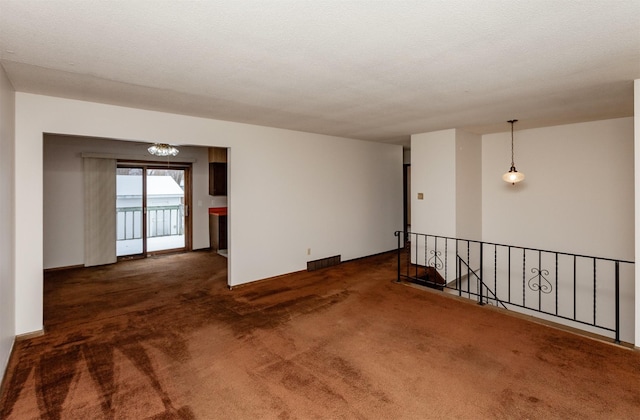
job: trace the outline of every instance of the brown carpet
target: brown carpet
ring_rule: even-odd
[[[318,418],[397,419],[458,418],[465,419],[640,418],[640,353],[524,320],[440,294],[394,283],[395,257],[389,253],[309,273],[303,272],[231,290],[226,289],[226,259],[212,253],[196,252],[116,264],[111,266],[53,272],[45,275],[45,335],[16,343],[0,398],[0,419],[301,419]]]

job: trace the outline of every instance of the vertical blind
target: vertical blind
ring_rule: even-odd
[[[84,234],[84,266],[91,266],[115,263],[117,259],[116,254],[116,172],[117,164],[115,159],[90,158],[86,157],[83,159],[84,165],[84,215],[85,219]]]

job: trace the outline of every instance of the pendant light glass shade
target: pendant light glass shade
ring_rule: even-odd
[[[524,180],[525,176],[523,173],[517,171],[515,167],[513,165],[510,170],[502,176],[502,179],[506,182],[514,184],[523,180]]]
[[[519,120],[511,120],[507,122],[511,123],[511,166],[509,171],[502,176],[502,179],[506,182],[510,183],[513,185],[525,179],[525,175],[521,172],[518,172],[515,167],[514,158],[514,144],[513,127],[514,123]]]
[[[169,156],[175,156],[180,152],[177,148],[171,145],[162,143],[156,143],[148,148],[148,152],[153,155],[158,156],[164,157]]]

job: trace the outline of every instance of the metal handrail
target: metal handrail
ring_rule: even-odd
[[[432,237],[437,237],[443,239],[461,241],[480,244],[507,247],[514,249],[518,249],[541,252],[559,254],[559,255],[574,256],[582,258],[595,258],[600,260],[613,262],[617,261],[623,263],[635,264],[635,262],[626,260],[593,256],[570,253],[560,251],[546,250],[534,248],[513,245],[509,245],[475,240],[469,239],[427,234],[421,234],[413,232],[397,231],[393,234],[400,239],[402,236],[417,235],[424,235]]]
[[[461,296],[477,298],[480,304],[489,299],[494,300],[507,309],[537,313],[591,328],[613,333],[616,342],[620,342],[620,308],[621,266],[625,267],[626,280],[631,279],[623,285],[633,285],[633,261],[592,256],[450,237],[399,231],[394,233],[398,240],[398,257],[397,282],[404,280],[429,286],[423,275],[425,267],[435,268],[445,280],[444,288],[454,290]],[[470,272],[479,283],[472,289]],[[462,265],[466,266],[466,284],[462,271]],[[494,298],[483,296],[485,291]],[[479,267],[476,271],[471,269],[471,265]],[[514,293],[519,287],[522,293]]]
[[[472,274],[476,279],[493,297],[492,299],[499,303],[504,309],[508,309],[505,305],[493,292],[482,280],[475,271],[471,269],[467,262],[458,256],[457,259],[459,264],[463,264],[467,267],[468,271],[468,276]],[[479,303],[482,304],[482,291],[479,295],[481,300]],[[461,273],[461,270],[457,271]]]
[[[184,234],[184,209],[182,203],[177,205],[159,206],[149,206],[146,208],[147,226],[147,238],[167,236],[174,236]],[[140,225],[136,230],[136,211],[141,218],[143,207],[138,206],[136,207],[116,207],[118,225],[122,227],[122,234],[118,233],[117,241],[136,239],[142,238],[142,230]],[[172,212],[176,212],[175,217],[177,224],[174,229],[171,225],[172,217]],[[169,213],[169,227],[164,226],[167,218],[165,217],[167,210]],[[127,214],[131,214],[130,225],[127,222]],[[159,211],[163,213],[162,220],[157,217]],[[122,215],[124,222],[121,224],[119,215]],[[156,215],[155,219],[152,215]]]

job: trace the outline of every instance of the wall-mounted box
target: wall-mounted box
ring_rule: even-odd
[[[225,148],[211,147],[208,152],[209,158],[209,194],[213,196],[227,196],[227,149]]]
[[[211,162],[209,165],[209,194],[213,196],[227,196],[227,163]]]

